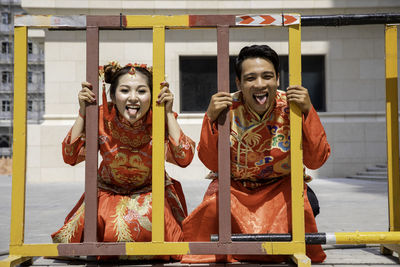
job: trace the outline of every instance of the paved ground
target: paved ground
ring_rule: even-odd
[[[387,183],[381,182],[356,180],[341,178],[328,178],[326,179],[316,179],[310,183],[320,200],[321,212],[317,219],[320,232],[365,231],[387,231],[388,220],[387,215]],[[83,182],[71,184],[27,184],[26,196],[25,243],[47,243],[51,242],[49,235],[61,226],[65,217],[83,192]],[[328,257],[323,266],[398,266],[398,258],[379,255],[379,246],[324,246]],[[8,251],[10,214],[11,178],[7,176],[0,176],[0,237],[0,251]],[[204,180],[200,181],[188,180],[182,182],[187,199],[190,211],[199,204],[208,182]],[[65,262],[50,260],[40,258],[35,261],[34,266],[54,266],[65,265]],[[85,262],[74,262],[79,266]]]

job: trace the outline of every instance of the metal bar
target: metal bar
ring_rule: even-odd
[[[271,242],[275,241],[280,242],[288,242],[292,241],[292,234],[288,233],[286,234],[232,234],[232,242]],[[306,233],[305,238],[306,244],[326,244],[326,233]],[[218,235],[211,235],[211,241],[215,242],[218,241]]]
[[[160,84],[165,78],[165,26],[155,26],[153,29],[153,85],[152,108],[153,106],[152,137],[153,142],[152,145],[152,242],[164,242],[164,214],[165,168],[164,164],[165,160],[165,149],[164,145],[165,131],[165,115],[164,104],[156,104],[160,90]]]
[[[336,241],[335,244],[400,244],[400,232],[337,232],[334,233]]]
[[[189,18],[189,23],[190,27],[214,27],[217,25],[221,25],[234,26],[235,24],[235,15],[190,15]]]
[[[290,104],[290,140],[291,174],[291,197],[292,207],[291,211],[292,215],[292,225],[293,241],[304,242],[305,234],[304,209],[304,199],[303,194],[304,190],[303,171],[302,131],[302,113],[298,106],[294,104]],[[301,85],[301,27],[300,24],[289,26],[289,85]],[[305,246],[304,248],[304,254],[305,252]]]
[[[398,114],[398,84],[397,49],[397,26],[386,26],[385,31],[385,51],[386,55],[385,59],[386,73],[386,105],[387,149],[388,171],[388,191],[389,213],[389,227],[390,231],[400,231],[400,199],[399,154],[399,137]]]
[[[272,241],[237,241],[229,243],[205,242],[120,242],[113,243],[109,242],[83,243],[57,244],[25,244],[17,246],[10,246],[10,255],[32,256],[89,255],[165,255],[192,254],[196,255],[213,254],[241,254],[258,255],[269,254],[274,255],[283,254],[292,254],[297,253],[304,246],[302,242]],[[322,244],[323,234],[326,239],[326,244],[385,244],[385,247],[398,249],[398,245],[400,242],[400,232],[338,232],[336,233],[313,233],[308,235],[309,244]],[[232,238],[236,238],[234,234]]]
[[[88,256],[105,255],[126,255],[125,243],[121,242],[113,243],[103,243],[97,242],[99,243],[78,243],[62,244],[58,244],[58,255],[63,256],[73,256],[84,255]]]
[[[189,245],[190,250],[190,254],[199,255],[215,254],[217,255],[232,254],[241,255],[239,254],[246,255],[262,255],[267,253],[263,246],[265,244],[262,242],[243,242],[227,243],[205,242],[190,242]]]
[[[99,92],[98,88],[99,84],[98,74],[99,58],[99,31],[98,27],[88,25],[86,33],[86,55],[87,59],[86,68],[86,80],[91,83],[93,87],[93,91],[97,100],[95,104],[89,105],[86,108],[86,150],[85,185],[85,209],[84,242],[97,242],[97,214],[98,210],[97,195],[97,181],[98,159],[98,112]]]
[[[335,15],[305,15],[301,17],[301,22],[302,26],[341,26],[358,25],[381,24],[385,24],[400,23],[400,13],[375,13],[373,14],[357,14]]]
[[[306,244],[312,245],[317,244],[400,244],[400,232],[337,232],[335,233],[306,233],[305,238]],[[285,234],[232,234],[232,241],[236,243],[237,242],[288,242],[292,240],[292,234],[289,233]],[[218,241],[218,235],[211,235],[211,241],[215,242]]]
[[[0,261],[0,267],[5,267],[18,266],[22,266],[33,265],[32,257],[24,257],[17,255],[9,255],[8,257]]]
[[[27,107],[26,109],[27,94],[27,27],[15,27],[14,32],[14,99],[13,108],[14,116],[13,125],[13,150],[12,173],[11,217],[10,230],[10,246],[23,244],[24,240],[25,205],[26,179],[26,156],[27,134]]]
[[[31,257],[38,256],[59,256],[58,251],[57,249],[60,244],[22,244],[24,245],[16,246],[10,246],[10,255],[33,256]]]
[[[190,253],[189,246],[189,242],[150,242],[131,242],[126,244],[126,255],[185,255]]]
[[[224,25],[235,26],[235,15],[191,15],[171,16],[133,15],[131,16],[123,16],[123,20],[126,22],[127,28],[152,28],[153,25],[163,25],[170,28],[205,27],[215,27],[218,25]],[[302,26],[332,26],[336,27],[340,26],[359,25],[384,24],[391,24],[400,23],[400,13],[375,13],[373,14],[319,15],[305,15],[301,17],[302,22]],[[15,18],[15,26],[23,26],[39,28],[48,28],[62,30],[81,30],[86,28],[86,23],[85,16],[54,16],[32,15],[17,15]],[[101,28],[118,29],[114,22],[110,26],[107,21],[102,21],[103,18],[110,17],[118,17],[118,21],[120,16],[90,16],[95,19],[99,18],[97,25]],[[258,14],[262,16],[269,15],[283,15],[281,14]]]
[[[291,256],[291,257],[295,264],[296,262],[297,267],[311,267],[311,260],[304,254],[296,253],[292,255]]]
[[[220,242],[224,243],[231,242],[231,227],[230,182],[231,177],[230,168],[230,127],[229,110],[227,109],[221,113],[218,119],[218,174],[219,178],[218,203],[219,225]],[[218,84],[218,92],[229,92],[229,25],[217,26],[217,62]]]
[[[95,26],[99,28],[100,29],[121,29],[121,27],[125,27],[126,25],[126,20],[125,16],[122,16],[122,20],[121,21],[121,16],[113,15],[103,16],[99,16],[89,15],[91,16],[86,16],[87,24],[89,26]]]
[[[151,28],[154,26],[162,26],[170,28],[186,28],[189,24],[189,15],[177,15],[171,16],[151,15],[126,15],[126,28]]]

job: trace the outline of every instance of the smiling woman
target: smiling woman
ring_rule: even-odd
[[[105,87],[103,87],[103,104],[99,110],[99,148],[103,159],[98,171],[98,242],[108,242],[151,241],[152,209],[151,175],[152,161],[152,118],[151,99],[153,86],[151,69],[144,65],[135,65],[129,64],[122,67],[115,61],[101,68],[105,83],[110,83],[110,97],[112,102],[107,102]],[[176,120],[176,113],[172,112],[173,98],[168,82],[162,82],[156,104],[164,104],[167,124],[167,131],[165,142],[167,148],[166,155],[167,160],[182,167],[186,167],[192,161],[195,143],[183,133]],[[97,100],[92,92],[90,83],[82,82],[82,89],[78,95],[80,108],[78,117],[63,143],[63,156],[66,163],[74,166],[85,159],[85,106]],[[165,241],[183,241],[182,222],[187,213],[185,199],[179,182],[165,174]],[[83,196],[66,218],[64,226],[52,235],[53,241],[58,243],[81,242],[83,238],[84,212]],[[149,256],[148,258],[169,260],[171,256]],[[130,255],[129,259],[137,258]],[[179,255],[172,258],[179,259]]]
[[[126,73],[119,78],[119,83],[114,95],[111,96],[112,102],[116,105],[117,109],[122,116],[131,123],[133,123],[142,118],[148,111],[150,107],[151,101],[151,91],[148,85],[147,78],[140,71],[135,74]]]

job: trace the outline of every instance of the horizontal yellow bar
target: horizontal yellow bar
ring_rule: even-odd
[[[126,244],[126,255],[176,255],[180,254],[182,255],[189,254],[189,242],[151,242],[153,243],[148,242],[130,242]]]
[[[58,250],[57,248],[58,244],[23,244],[25,245],[17,246],[11,246],[10,244],[10,255],[32,256],[58,256]]]
[[[33,259],[30,257],[23,257],[19,255],[9,255],[8,257],[0,261],[0,267],[11,267],[20,265],[23,263],[28,262],[26,261],[30,261]],[[30,265],[33,263],[31,262],[29,265]]]
[[[178,27],[185,27],[189,26],[189,16],[187,15],[169,16],[153,15],[155,16],[145,15],[127,15],[126,17],[127,23],[126,27],[129,28],[152,28],[153,26]]]
[[[274,255],[291,255],[297,253],[303,253],[305,244],[304,242],[264,242],[262,246],[265,250],[267,254]]]
[[[400,232],[342,232],[338,233],[335,233],[336,240],[336,244],[400,244]]]

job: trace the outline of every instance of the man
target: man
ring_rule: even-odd
[[[203,201],[183,222],[185,241],[210,241],[210,235],[218,233],[217,195],[218,187],[217,173],[218,169],[218,130],[216,121],[220,113],[226,108],[230,108],[231,130],[230,136],[231,152],[231,195],[232,233],[287,233],[291,231],[290,140],[289,103],[298,105],[303,114],[302,122],[303,126],[303,161],[305,166],[311,169],[317,169],[326,161],[330,153],[330,147],[327,142],[325,132],[317,114],[311,103],[307,89],[299,85],[289,87],[286,92],[277,90],[279,86],[279,56],[268,45],[255,45],[241,49],[236,62],[236,83],[238,91],[232,94],[220,92],[213,95],[203,121],[201,136],[198,151],[199,159],[212,171],[208,178],[213,179],[204,197]],[[183,262],[203,262],[244,260],[285,261],[286,257],[266,255],[261,256],[229,255],[227,257],[211,255],[184,256]],[[318,232],[307,194],[307,185],[305,185],[304,192],[306,232]],[[320,245],[307,246],[307,254],[313,262],[322,262],[326,256]]]

